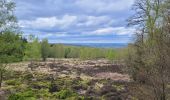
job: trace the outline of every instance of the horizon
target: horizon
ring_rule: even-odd
[[[62,44],[60,45],[70,46],[83,47],[97,48],[111,48],[109,49],[113,48],[115,49],[116,48],[124,48],[128,46],[128,44],[126,43],[48,43],[52,45]]]

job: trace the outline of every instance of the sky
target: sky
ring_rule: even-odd
[[[134,2],[134,0],[14,0],[16,7],[15,14],[17,17],[19,25],[22,31],[24,36],[26,37],[31,34],[37,36],[41,41],[44,37],[48,39],[50,43],[128,43],[133,41],[132,39],[135,29],[131,27],[127,27],[127,19],[134,13],[131,9]]]

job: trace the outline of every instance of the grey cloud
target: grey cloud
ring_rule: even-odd
[[[50,33],[51,35],[49,36],[54,37],[59,33],[58,37],[71,36],[73,36],[79,38],[81,37],[83,32],[87,32],[91,33],[91,38],[88,39],[93,39],[98,34],[94,32],[102,32],[98,30],[105,29],[114,29],[117,27],[121,27],[125,27],[126,22],[125,21],[132,12],[130,12],[130,7],[132,4],[134,0],[14,0],[16,3],[16,15],[18,18],[19,24],[22,29],[25,33],[25,34],[29,34],[36,33],[42,38],[43,37],[39,34],[41,33],[46,34],[48,38]],[[127,29],[122,28],[121,31],[115,31],[123,34],[122,30],[123,31]],[[59,34],[62,33],[64,32],[67,34]],[[126,34],[132,34],[128,32],[127,32]],[[104,38],[107,40],[108,37]],[[105,34],[103,33],[105,32],[101,33],[99,34]],[[111,33],[106,33],[109,34],[113,34]],[[81,39],[77,39],[77,41],[79,40]],[[113,31],[108,31],[111,32]]]

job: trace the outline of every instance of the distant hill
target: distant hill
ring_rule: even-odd
[[[84,46],[89,47],[102,48],[123,48],[129,45],[126,43],[64,43],[64,45],[78,46]]]

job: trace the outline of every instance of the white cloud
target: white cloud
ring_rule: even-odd
[[[111,34],[115,35],[113,34],[118,35],[129,35],[130,36],[134,34],[135,33],[135,29],[134,28],[120,27],[108,27],[106,28],[101,28],[94,31],[89,32],[85,32],[82,34],[87,35],[113,35]]]
[[[25,28],[40,30],[43,29],[48,29],[53,30],[54,28],[59,29],[71,29],[72,27],[76,28],[74,30],[79,28],[80,26],[82,30],[83,28],[87,27],[91,28],[93,27],[108,26],[116,22],[115,21],[115,20],[111,18],[108,16],[87,16],[83,15],[77,16],[69,15],[65,15],[59,18],[60,17],[42,17],[41,19],[41,17],[34,20],[20,20],[19,23],[20,27]]]
[[[17,5],[16,12],[15,12],[19,20],[19,24],[23,31],[25,35],[33,34],[41,38],[47,38],[50,40],[60,41],[62,42],[66,41],[71,42],[69,41],[80,42],[110,42],[114,41],[116,42],[127,41],[132,34],[134,33],[134,29],[130,28],[124,27],[126,23],[125,20],[130,16],[131,12],[127,12],[130,10],[132,4],[133,4],[134,0],[39,0],[15,0]],[[110,35],[113,35],[109,41],[108,38],[110,38]],[[114,37],[119,38],[113,40],[113,36]],[[102,38],[97,38],[97,37],[101,37]],[[127,38],[123,38],[127,36]],[[119,36],[121,37],[116,37]]]
[[[112,11],[110,12],[117,11],[126,10],[126,9],[131,7],[134,2],[134,0],[77,0],[75,4],[88,12],[103,13],[108,12]]]
[[[53,33],[49,33],[39,34],[39,37],[43,38],[54,37],[60,38],[61,37],[67,37],[69,35],[67,33],[63,32],[57,32]]]
[[[19,21],[19,25],[23,27],[24,28],[33,28],[37,29],[48,28],[52,28],[56,27],[57,29],[57,27],[62,28],[66,28],[70,26],[75,22],[77,18],[76,16],[65,15],[61,18],[53,17],[42,18],[38,18],[34,20],[30,21],[31,20],[23,20]]]
[[[108,25],[114,23],[114,20],[107,16],[84,16],[84,19],[83,20],[85,21],[77,23],[77,26],[86,27],[97,26],[102,24],[103,25]],[[81,15],[80,18],[82,17]]]

